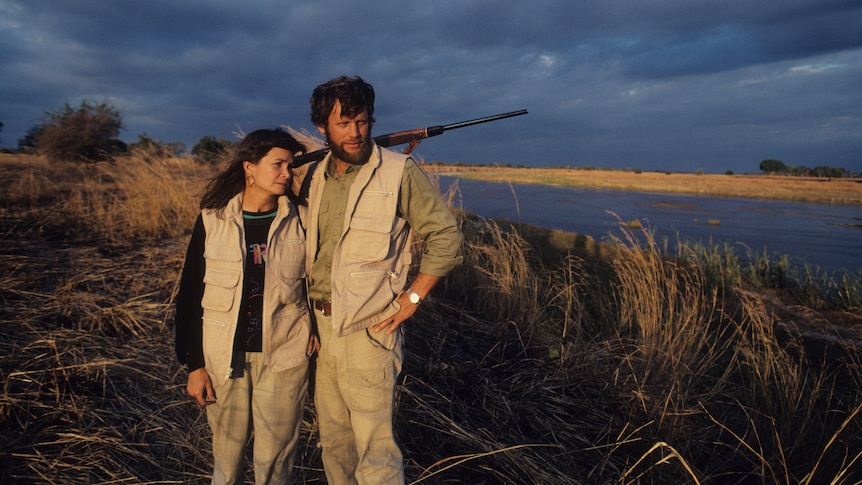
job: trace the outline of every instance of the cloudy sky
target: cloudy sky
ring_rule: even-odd
[[[126,126],[120,137],[130,143],[143,133],[163,141],[181,141],[190,149],[204,135],[233,138],[236,132],[283,125],[312,131],[307,98],[317,84],[339,75],[360,75],[374,86],[377,94],[375,134],[450,123],[527,108],[530,114],[450,132],[424,141],[415,153],[427,162],[493,163],[538,166],[587,166],[651,170],[756,173],[761,159],[774,158],[795,166],[827,165],[862,172],[862,3],[857,0],[475,0],[381,1],[191,0],[0,0],[0,145],[12,148],[45,112],[86,100],[108,101],[121,110]]]

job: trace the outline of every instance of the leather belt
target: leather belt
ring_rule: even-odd
[[[331,301],[319,300],[314,300],[314,308],[317,310],[322,312],[324,316],[331,316]]]

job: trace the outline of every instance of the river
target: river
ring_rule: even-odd
[[[439,179],[443,191],[456,181],[460,190],[455,205],[485,218],[498,218],[587,235],[599,240],[606,240],[612,235],[621,237],[620,220],[628,222],[636,219],[656,234],[656,240],[699,242],[705,244],[730,244],[739,256],[744,258],[751,254],[788,255],[792,266],[800,268],[806,265],[827,272],[847,271],[862,275],[862,207],[772,200],[638,192],[526,184],[514,184],[469,180],[444,176]]]

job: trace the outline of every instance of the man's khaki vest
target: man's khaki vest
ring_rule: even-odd
[[[333,253],[331,284],[332,313],[331,318],[334,332],[341,336],[375,325],[397,312],[399,307],[393,302],[406,285],[412,257],[408,244],[411,236],[409,224],[398,215],[398,201],[403,173],[407,156],[374,146],[369,162],[361,166],[349,191],[341,234]],[[309,275],[318,244],[319,210],[325,181],[323,173],[332,155],[328,156],[308,171],[312,172],[308,195],[309,211],[306,267]]]

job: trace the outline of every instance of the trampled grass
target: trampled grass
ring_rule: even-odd
[[[465,235],[465,263],[444,281],[407,326],[406,362],[397,392],[396,426],[410,483],[703,483],[858,483],[862,478],[862,386],[860,276],[846,274],[835,281],[817,273],[795,274],[777,256],[759,255],[745,262],[727,248],[679,243],[671,255],[650,237],[649,228],[621,227],[617,240],[602,244],[584,236],[483,219],[458,212]],[[210,468],[209,433],[202,410],[185,396],[185,373],[173,357],[172,301],[202,182],[211,170],[184,159],[156,159],[141,154],[112,163],[89,167],[56,164],[37,158],[4,158],[0,218],[1,369],[4,392],[0,400],[0,482],[9,483],[204,483]],[[307,403],[296,476],[299,483],[324,483],[312,402]]]

